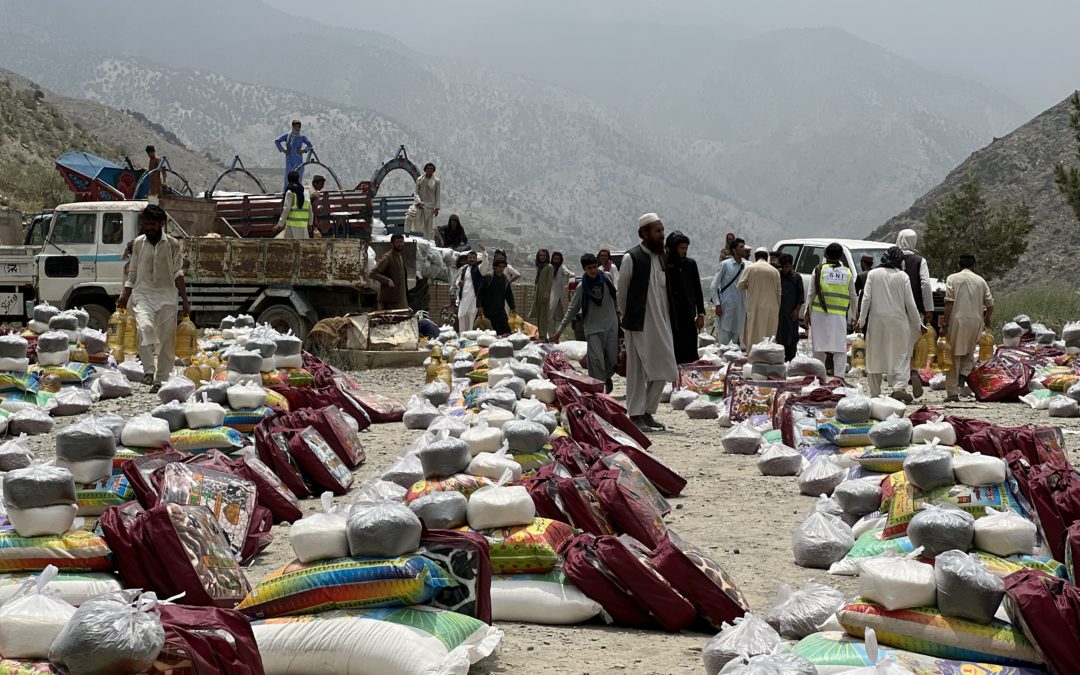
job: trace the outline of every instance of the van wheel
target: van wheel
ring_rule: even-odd
[[[81,308],[89,314],[88,327],[103,332],[107,332],[108,321],[113,311],[108,308],[98,304],[82,304]]]
[[[257,318],[257,322],[261,324],[266,323],[282,334],[291,330],[293,334],[304,341],[310,328],[306,319],[297,313],[292,306],[284,304],[275,304],[265,309]]]

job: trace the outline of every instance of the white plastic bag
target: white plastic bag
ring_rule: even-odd
[[[158,396],[163,404],[173,400],[184,402],[194,393],[196,386],[193,381],[181,375],[174,375],[162,384],[158,392]]]
[[[556,401],[556,386],[553,382],[543,379],[535,379],[527,382],[523,395],[526,398],[534,398],[546,404],[554,404]]]
[[[153,593],[145,593],[137,597],[133,590],[92,599],[78,608],[51,646],[49,653],[50,661],[65,668],[72,675],[106,675],[114,673],[142,673],[153,664],[164,644],[164,633],[159,617],[151,611],[158,601]]]
[[[844,480],[847,472],[826,456],[817,456],[799,475],[799,487],[801,495],[816,496],[822,494],[831,495],[836,487]]]
[[[218,427],[224,422],[226,412],[224,408],[218,404],[204,400],[197,402],[190,402],[184,403],[184,413],[188,428],[195,429]]]
[[[684,410],[691,403],[699,399],[699,393],[684,389],[673,391],[670,400],[670,404],[673,410]]]
[[[419,545],[422,529],[422,525],[418,517],[406,506],[399,502],[382,501],[382,502],[357,502],[351,507],[347,518],[346,527],[350,555],[390,558],[415,552]]]
[[[500,428],[489,426],[486,418],[481,416],[477,425],[462,433],[460,438],[468,444],[472,455],[476,456],[482,452],[495,452],[500,448],[503,442],[503,434]]]
[[[139,448],[161,448],[170,441],[171,435],[168,422],[162,419],[153,417],[147,413],[133,418],[126,423],[121,434],[121,441],[124,446]]]
[[[815,511],[793,532],[792,538],[795,563],[801,567],[827,569],[833,564],[845,557],[855,543],[851,528],[838,517]]]
[[[989,624],[994,618],[1004,597],[1004,582],[987,570],[979,560],[959,550],[949,550],[937,556],[934,567],[937,590],[937,606],[943,615],[967,619],[982,624]]]
[[[48,659],[51,644],[76,611],[74,607],[51,594],[47,586],[59,570],[50,563],[38,577],[26,580],[14,596],[0,607],[0,653],[11,659]]]
[[[493,621],[510,621],[546,625],[569,625],[583,623],[599,615],[602,610],[601,606],[582,592],[559,572],[546,575],[509,575],[493,577],[491,585],[491,608]]]
[[[473,457],[466,470],[469,475],[485,477],[496,481],[500,480],[506,471],[511,471],[511,481],[515,482],[521,479],[522,466],[509,455],[509,446],[505,444],[495,453],[481,453]]]
[[[757,453],[762,439],[761,434],[753,429],[748,422],[740,422],[731,428],[721,439],[721,444],[725,453],[730,454],[752,455]]]
[[[547,405],[538,399],[534,398],[523,398],[516,403],[514,411],[519,419],[534,419],[536,415],[542,414],[548,411]]]
[[[229,407],[235,410],[248,410],[257,408],[265,404],[267,393],[265,388],[257,384],[252,383],[248,384],[238,384],[229,386],[226,392]]]
[[[65,428],[56,434],[56,465],[70,470],[76,483],[85,484],[94,483],[111,475],[113,460],[116,454],[115,438],[111,430],[98,422],[92,417],[87,417]]]
[[[460,492],[432,492],[419,497],[408,504],[410,510],[430,529],[451,529],[460,527],[467,523],[467,498]]]
[[[424,398],[419,396],[414,396],[408,401],[402,420],[406,429],[422,430],[427,428],[440,414],[438,410],[431,402]]]
[[[98,395],[99,400],[105,400],[126,397],[132,395],[132,385],[128,377],[118,372],[112,371],[105,371],[95,380],[91,386],[91,390]]]
[[[1071,418],[1080,417],[1080,402],[1068,397],[1060,396],[1051,400],[1047,407],[1049,417],[1066,418]]]
[[[415,453],[406,453],[392,464],[382,475],[383,480],[394,483],[407,489],[419,481],[424,479],[424,470],[419,458]]]
[[[777,597],[764,618],[784,639],[799,640],[817,631],[819,626],[844,605],[845,597],[840,591],[813,581],[809,581],[798,591],[785,584],[780,585]]]
[[[548,441],[549,433],[546,427],[540,423],[527,420],[514,420],[504,424],[502,430],[504,441],[512,451],[520,453],[531,453],[540,450]]]
[[[449,437],[449,433],[445,430],[438,433],[439,438],[425,446],[416,453],[419,458],[424,471],[425,478],[436,478],[452,476],[464,470],[470,464],[471,454],[466,441]]]
[[[953,454],[951,450],[939,447],[935,438],[933,441],[918,449],[912,448],[903,463],[903,469],[909,481],[916,487],[924,491],[954,484],[955,479],[952,467]]]
[[[766,447],[757,460],[757,466],[762,475],[777,476],[796,476],[802,467],[803,457],[799,451],[780,443],[772,443]]]
[[[913,517],[908,526],[907,534],[913,545],[923,548],[926,557],[934,557],[946,551],[956,549],[966,552],[971,546],[974,534],[974,518],[971,514],[956,507],[927,504]]]
[[[875,512],[881,508],[882,492],[879,479],[868,480],[864,479],[852,479],[840,483],[835,489],[832,496],[839,504],[846,514],[860,516]]]
[[[710,640],[702,651],[702,655],[707,675],[717,675],[728,662],[742,656],[753,656],[770,653],[780,644],[781,638],[775,630],[759,617],[751,612],[747,612],[743,617],[738,618],[731,624],[723,623],[721,631]]]
[[[346,513],[333,504],[333,494],[328,491],[321,494],[322,511],[305,517],[291,524],[288,533],[289,541],[298,560],[304,564],[320,560],[341,558],[349,556],[349,544],[346,532]]]
[[[89,390],[78,387],[64,387],[54,397],[47,402],[45,408],[53,417],[79,415],[88,412],[94,403]]]
[[[141,361],[137,358],[132,358],[122,362],[117,366],[120,373],[129,381],[135,383],[141,383],[145,375],[144,369]]]
[[[936,438],[940,444],[948,446],[955,446],[957,441],[955,431],[951,424],[944,421],[944,416],[940,415],[932,421],[914,427],[912,435],[912,444],[921,444],[929,442]]]
[[[973,543],[975,548],[1002,557],[1017,555],[1033,555],[1036,543],[1037,525],[1009,508],[1000,511],[987,507],[987,515],[975,521]]]
[[[915,556],[922,553],[922,549],[917,549],[907,557],[885,554],[858,561],[859,573],[859,593],[862,599],[879,604],[891,611],[919,607],[934,607],[936,603],[936,584],[933,566],[914,560]]]
[[[467,509],[467,515],[470,528],[477,530],[525,525],[531,524],[536,516],[535,505],[527,489],[521,485],[509,486],[505,484],[511,480],[511,473],[508,469],[496,485],[482,487],[470,496]]]
[[[5,442],[0,446],[0,471],[7,472],[28,467],[33,463],[33,451],[25,434],[21,434],[19,437]]]
[[[870,399],[871,407],[871,416],[873,420],[884,421],[894,415],[900,418],[904,417],[906,410],[906,405],[902,402],[890,396],[881,395]]]
[[[960,453],[953,456],[952,465],[955,478],[958,483],[971,486],[998,485],[1006,481],[1007,473],[1007,465],[1001,458],[975,453]]]
[[[692,402],[684,409],[689,419],[718,419],[719,415],[719,409],[718,405],[704,398],[699,398]]]
[[[872,426],[867,435],[876,448],[892,448],[908,446],[912,441],[913,425],[909,419],[892,415],[887,419]]]
[[[860,385],[854,391],[849,393],[837,403],[835,415],[837,421],[849,424],[859,424],[868,422],[871,418],[872,406],[870,399],[863,394]]]
[[[751,347],[748,357],[748,363],[754,364],[781,365],[785,363],[785,351],[783,345],[776,343],[772,337],[767,337]]]
[[[53,429],[54,421],[47,412],[37,407],[30,407],[15,412],[7,421],[7,429],[9,433],[15,435],[19,434],[36,435],[49,433]]]

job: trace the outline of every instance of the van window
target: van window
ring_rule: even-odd
[[[788,254],[792,256],[793,261],[798,261],[799,253],[802,246],[801,244],[785,244],[779,248],[777,252],[781,255]]]
[[[103,215],[101,239],[101,244],[110,244],[114,245],[123,243],[123,214],[119,213],[107,213]]]
[[[819,246],[812,247],[808,246],[802,248],[801,254],[796,264],[796,271],[801,274],[806,274],[811,275],[820,262],[822,261],[824,248]]]
[[[862,256],[867,255],[873,257],[873,268],[880,264],[883,255],[887,249],[851,249],[852,260],[858,269],[861,270],[860,263]]]
[[[56,245],[73,244],[93,244],[94,240],[96,220],[96,214],[90,213],[61,212],[56,214],[51,233],[51,241]]]

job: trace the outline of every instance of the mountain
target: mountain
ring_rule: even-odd
[[[1080,243],[1080,224],[1053,181],[1053,167],[1060,162],[1075,163],[1075,143],[1069,123],[1071,105],[1068,98],[1005,136],[975,152],[947,175],[943,181],[916,200],[910,208],[890,219],[870,234],[871,239],[889,241],[903,228],[925,231],[927,215],[947,196],[953,193],[970,176],[979,176],[984,198],[992,205],[1007,201],[1027,200],[1035,227],[1030,236],[1026,258],[998,283],[1006,290],[1030,284],[1039,285],[1056,282],[1075,285],[1075,252]]]

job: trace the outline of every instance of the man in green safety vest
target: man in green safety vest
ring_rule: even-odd
[[[843,247],[834,241],[825,248],[826,261],[813,270],[809,295],[810,309],[806,316],[814,356],[824,362],[828,354],[832,354],[833,376],[844,377],[847,371],[847,334],[849,326],[854,317],[851,311],[857,306],[853,272],[842,263]]]
[[[309,239],[312,222],[312,212],[309,194],[300,183],[299,173],[295,171],[290,171],[287,177],[288,182],[283,201],[282,210],[278,225],[280,229],[277,237],[288,239]]]

